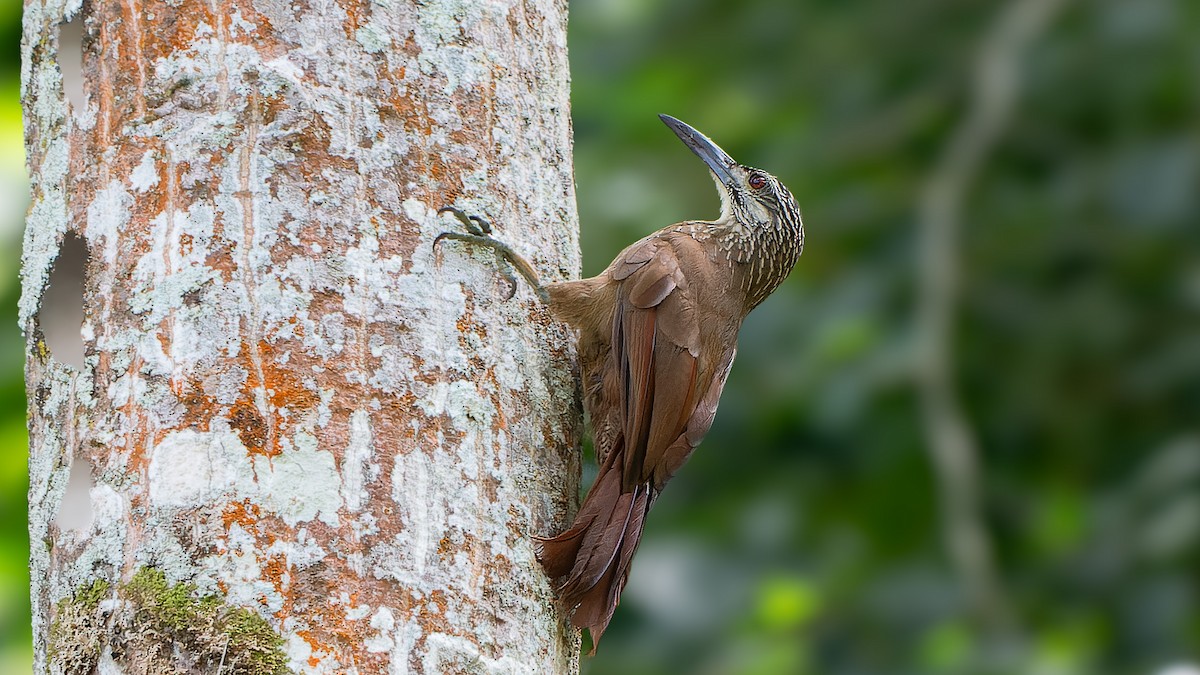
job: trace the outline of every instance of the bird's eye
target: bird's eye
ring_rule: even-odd
[[[766,178],[760,174],[753,174],[748,181],[749,186],[754,189],[757,190],[761,189],[766,186],[767,182]]]

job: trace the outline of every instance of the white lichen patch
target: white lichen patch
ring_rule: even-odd
[[[356,39],[365,51],[369,53],[379,53],[390,47],[391,43],[391,39],[386,27],[370,23],[361,27],[355,33]]]
[[[98,190],[87,208],[87,218],[84,233],[91,250],[103,252],[102,260],[108,265],[114,265],[116,261],[121,227],[127,222],[132,198],[122,182],[114,179],[106,186]]]
[[[226,428],[203,432],[186,429],[170,433],[152,449],[149,470],[149,494],[152,506],[161,509],[184,509],[206,505],[223,498],[235,498],[255,489],[252,482],[252,465],[245,447],[235,433]]]
[[[372,437],[369,414],[364,410],[356,410],[350,417],[350,436],[342,462],[342,498],[346,509],[353,514],[360,511],[363,505],[364,489],[368,478],[367,472],[372,469],[370,465]],[[372,472],[377,476],[379,466],[375,465]]]
[[[395,640],[392,634],[396,626],[395,616],[389,607],[381,607],[371,616],[369,624],[376,634],[366,637],[365,644],[368,651],[377,653],[391,651],[395,646]]]
[[[447,416],[453,428],[466,432],[477,431],[489,427],[494,408],[486,397],[482,395],[473,383],[460,380],[452,382],[440,382],[426,389],[419,404],[426,415],[432,417]]]
[[[183,521],[195,528],[186,533],[189,537],[204,531],[198,527],[199,523],[190,519],[181,519],[178,514],[172,514],[168,517],[163,517],[159,514],[143,515],[144,523],[139,518],[139,524],[144,526],[146,534],[133,557],[133,568],[151,567],[163,573],[165,579],[172,584],[198,581],[202,591],[212,593],[219,590],[216,584],[204,583],[203,564],[197,565],[194,551],[188,551],[175,530]]]
[[[331,452],[318,449],[317,437],[301,431],[292,442],[285,439],[283,452],[275,457],[256,456],[254,462],[256,478],[255,487],[255,498],[290,525],[317,519],[333,527],[339,524],[338,510],[341,506],[341,479],[335,467],[335,459]]]
[[[159,184],[159,176],[153,151],[147,150],[143,155],[141,162],[136,166],[130,176],[130,185],[137,193],[143,193]]]
[[[392,498],[404,519],[404,530],[394,536],[393,541],[378,544],[372,548],[371,554],[375,576],[379,578],[389,577],[417,588],[427,588],[429,579],[425,577],[431,554],[445,528],[446,517],[441,505],[434,500],[430,490],[430,458],[418,451],[396,456],[392,472]]]
[[[421,50],[418,59],[422,74],[442,78],[446,81],[445,93],[452,93],[460,87],[465,88],[476,86],[485,79],[491,63],[484,48],[461,38],[484,29],[486,23],[503,23],[510,9],[502,3],[480,3],[467,0],[451,0],[429,5],[428,11],[418,12],[411,37]]]
[[[284,439],[282,453],[273,457],[259,455],[251,456],[237,434],[222,424],[214,424],[213,431],[203,432],[187,429],[170,433],[152,449],[149,471],[149,493],[152,506],[158,509],[181,510],[227,500],[235,501],[248,500],[277,515],[291,526],[316,519],[335,527],[339,522],[337,513],[342,504],[341,479],[331,452],[318,449],[316,436],[301,431],[294,440]]]
[[[231,35],[236,37],[240,35],[249,35],[256,29],[256,25],[246,19],[240,10],[233,13],[230,17],[230,22],[229,26]]]
[[[311,536],[306,527],[301,527],[296,530],[294,539],[290,541],[277,540],[266,549],[267,556],[280,554],[284,556],[289,567],[303,570],[319,563],[329,555],[329,551],[318,544],[315,538]]]
[[[423,660],[424,672],[429,673],[471,672],[483,675],[532,675],[540,671],[532,664],[509,657],[489,658],[481,652],[479,645],[461,636],[439,633],[426,636],[427,650]]]
[[[37,37],[36,29],[55,30],[64,10],[62,3],[54,2],[47,4],[32,2],[26,5],[21,78],[22,95],[33,126],[26,137],[37,139],[38,147],[29,151],[37,152],[38,172],[31,196],[22,251],[22,292],[19,304],[19,320],[23,328],[29,326],[39,307],[62,236],[69,226],[64,188],[69,168],[69,144],[66,138],[70,128],[60,69],[51,57],[34,64],[30,50]]]

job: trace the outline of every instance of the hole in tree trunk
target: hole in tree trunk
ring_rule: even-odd
[[[84,30],[82,9],[68,22],[61,25],[59,30],[57,59],[63,78],[64,93],[72,111],[77,114],[84,109],[84,96],[82,66],[83,54],[82,46]]]
[[[75,530],[85,532],[90,529],[93,519],[93,512],[90,499],[90,489],[94,486],[89,462],[85,458],[76,456],[72,463],[66,491],[55,518],[55,523],[61,531]]]
[[[50,276],[49,286],[43,296],[38,316],[38,321],[52,356],[59,361],[80,370],[84,368],[85,346],[82,337],[81,330],[84,319],[83,290],[88,251],[85,242],[73,233],[67,233]]]

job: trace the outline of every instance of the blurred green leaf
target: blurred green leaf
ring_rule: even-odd
[[[820,602],[817,589],[807,580],[793,577],[772,577],[763,581],[759,589],[756,613],[756,623],[767,631],[783,631],[794,630],[809,622],[818,613]]]
[[[921,642],[920,659],[923,668],[931,672],[962,672],[968,663],[974,644],[974,637],[969,627],[957,622],[948,622],[936,626],[928,631]]]
[[[1032,520],[1034,525],[1033,538],[1045,553],[1052,556],[1059,555],[1076,548],[1082,538],[1086,521],[1085,505],[1083,496],[1072,490],[1065,488],[1050,488],[1044,493],[1037,513]]]

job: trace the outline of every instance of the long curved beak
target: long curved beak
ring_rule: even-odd
[[[703,160],[719,181],[729,189],[733,189],[735,185],[732,169],[738,165],[728,154],[703,134],[689,125],[671,116],[664,114],[659,114],[660,118],[697,156]]]

